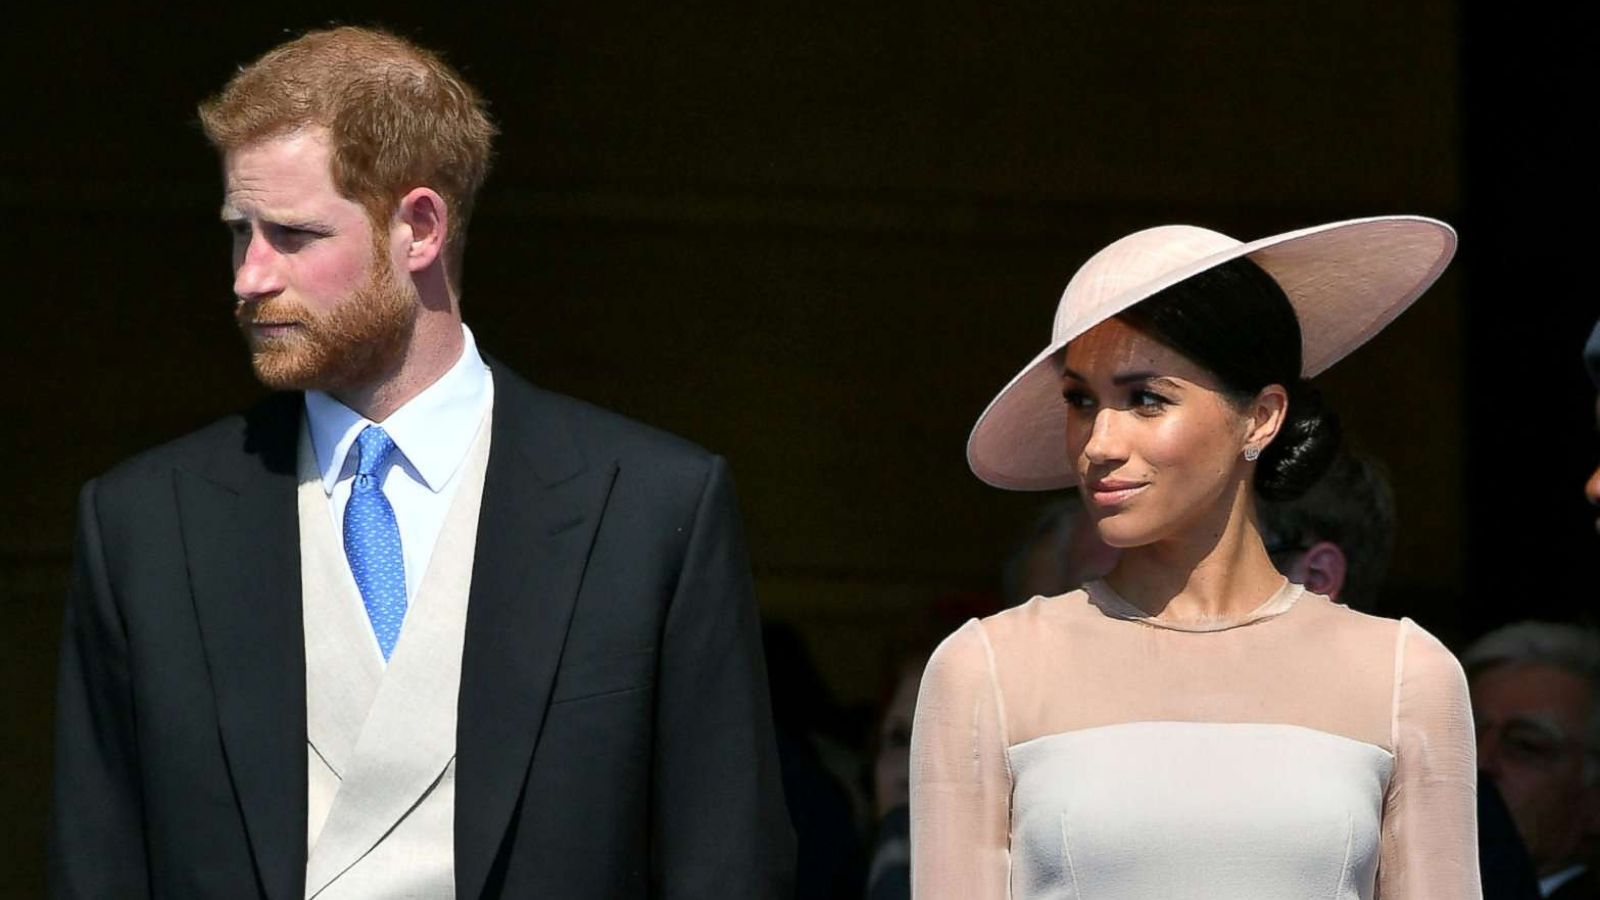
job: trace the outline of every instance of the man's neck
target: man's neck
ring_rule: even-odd
[[[461,357],[465,345],[460,321],[428,322],[419,320],[417,329],[402,358],[392,373],[367,386],[330,392],[335,399],[372,422],[380,423],[447,373]]]

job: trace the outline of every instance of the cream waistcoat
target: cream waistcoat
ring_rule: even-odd
[[[444,522],[428,568],[408,610],[400,637],[386,669],[332,520],[308,436],[301,434],[298,498],[307,683],[308,797],[306,898],[454,898],[453,830],[457,700],[476,532],[490,442],[490,414],[485,414],[466,460],[461,483]]]

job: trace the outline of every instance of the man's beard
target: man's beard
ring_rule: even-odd
[[[395,279],[382,254],[377,255],[367,283],[327,313],[319,316],[297,302],[278,298],[256,302],[239,302],[234,315],[251,349],[253,369],[259,381],[277,390],[319,390],[331,393],[364,388],[377,383],[398,369],[416,324],[418,294],[415,285]],[[251,332],[252,323],[293,323],[288,334],[264,337]]]

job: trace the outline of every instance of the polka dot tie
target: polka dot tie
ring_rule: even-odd
[[[381,427],[374,425],[364,429],[357,437],[358,463],[350,498],[345,508],[343,530],[345,552],[384,659],[388,660],[396,643],[407,608],[406,585],[401,541],[393,508],[382,490],[380,469],[397,446]]]

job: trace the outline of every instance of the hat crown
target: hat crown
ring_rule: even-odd
[[[1111,306],[1119,313],[1127,304],[1118,305],[1117,300],[1132,291],[1139,290],[1207,257],[1241,246],[1242,242],[1216,231],[1189,225],[1168,225],[1146,229],[1121,238],[1096,253],[1078,269],[1064,291],[1058,306],[1052,329],[1053,340],[1058,343],[1078,336],[1084,330],[1080,323],[1102,322]]]

